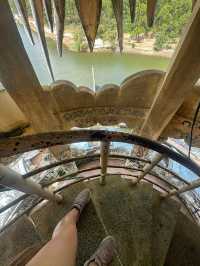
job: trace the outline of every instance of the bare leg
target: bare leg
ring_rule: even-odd
[[[79,219],[80,214],[84,208],[90,200],[90,192],[87,188],[81,192],[76,197],[72,206],[72,210],[62,219],[56,227],[53,233],[52,239],[40,250],[26,266],[75,266],[77,249],[78,244],[77,229],[76,225]],[[115,241],[111,236],[107,236],[101,243],[98,249],[94,254],[93,258],[89,259],[84,265],[90,266],[109,265],[114,255],[114,249]]]
[[[52,238],[36,255],[26,266],[56,266],[54,265],[61,266],[75,266],[77,247],[78,243],[76,222],[77,223],[80,213],[77,209],[73,208],[60,222],[56,227],[53,234]]]
[[[43,247],[27,265],[28,266],[75,266],[76,257],[78,241],[77,233],[77,229],[76,225],[79,219],[81,213],[90,200],[90,189],[85,189],[79,193],[74,200],[71,211],[62,219],[56,227],[53,233],[52,239]]]

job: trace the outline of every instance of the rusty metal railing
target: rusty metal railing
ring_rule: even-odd
[[[37,139],[30,136],[26,136],[22,138],[14,138],[7,140],[8,144],[8,150],[6,151],[0,149],[0,156],[5,155],[9,151],[9,147],[15,145],[16,142],[18,147],[12,150],[11,154],[55,145],[86,141],[99,141],[102,143],[101,153],[68,159],[53,163],[30,172],[22,176],[3,166],[0,167],[0,184],[11,187],[24,192],[27,193],[8,204],[0,209],[0,213],[2,213],[28,197],[32,194],[36,194],[40,197],[39,201],[45,198],[50,200],[59,201],[61,200],[60,196],[55,194],[58,191],[51,192],[46,189],[55,182],[60,182],[70,178],[71,179],[75,178],[76,180],[69,185],[96,177],[101,177],[101,181],[105,182],[105,177],[107,174],[114,175],[107,170],[110,168],[125,169],[131,171],[131,173],[127,173],[126,176],[137,178],[137,183],[143,179],[144,180],[151,183],[161,189],[167,197],[177,195],[178,197],[182,193],[200,186],[200,180],[191,183],[186,180],[176,173],[163,166],[158,164],[162,159],[164,157],[170,158],[174,160],[190,170],[194,173],[200,176],[200,167],[191,160],[184,156],[175,152],[169,148],[157,142],[146,139],[141,137],[119,132],[115,132],[98,130],[77,130],[77,131],[46,133],[37,135]],[[84,169],[61,177],[55,180],[48,182],[44,185],[38,185],[27,179],[35,175],[58,166],[72,162],[84,161],[85,159],[98,160],[100,159],[100,163],[98,167],[92,167],[88,169]],[[128,143],[140,145],[146,148],[150,149],[159,153],[157,160],[147,160],[133,156],[129,156],[109,153],[109,144],[111,141]],[[118,165],[109,165],[109,159],[128,159],[132,161],[137,161],[145,163],[147,165],[142,169]],[[152,171],[155,166],[165,171],[175,179],[182,182],[184,185],[179,187]],[[76,177],[82,173],[93,171],[91,170],[100,170],[100,174],[87,177]],[[147,173],[164,183],[164,186],[146,177]],[[124,173],[119,171],[118,175],[125,175]],[[33,206],[24,211],[27,213]]]

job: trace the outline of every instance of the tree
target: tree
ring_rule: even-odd
[[[136,13],[135,22],[133,26],[132,27],[131,36],[135,38],[138,41],[140,41],[142,36],[143,38],[144,36],[149,30],[149,28],[147,26],[146,5],[146,1],[144,0],[140,0],[138,1],[137,2],[136,9]]]
[[[79,30],[77,30],[74,34],[74,46],[75,50],[79,52],[87,50],[87,44],[86,42],[84,33],[82,29],[80,27]]]
[[[114,48],[116,47],[116,38],[117,34],[116,29],[116,22],[113,11],[111,1],[105,0],[107,1],[103,1],[102,11],[101,16],[101,20],[98,32],[98,37],[103,39],[104,41],[108,41],[113,49]]]
[[[152,37],[155,37],[155,42],[154,49],[159,50],[165,48],[169,48],[172,44],[177,42],[188,19],[191,14],[192,4],[192,0],[158,0],[154,26],[152,29],[148,28],[146,11],[147,7],[147,0],[137,0],[135,20],[134,24],[131,24],[129,0],[124,0],[124,8],[123,12],[124,22],[124,33],[128,33],[133,38],[140,42],[145,37],[147,33],[151,33]],[[112,48],[116,48],[117,42],[116,21],[114,15],[111,0],[103,0],[100,25],[97,36],[110,43]],[[81,24],[75,4],[75,0],[66,0],[66,15],[65,24],[75,35],[76,46],[77,50],[82,49],[81,47],[84,43],[83,41],[84,37],[81,28]],[[23,0],[26,2],[29,14],[31,16],[30,4],[28,0]],[[9,0],[11,6],[15,11],[15,7],[12,0]]]
[[[155,43],[155,49],[159,50],[163,48],[168,48],[172,43],[176,43],[182,32],[184,27],[187,22],[189,17],[191,14],[191,0],[160,0],[158,3],[154,29],[153,31],[155,35],[156,40]]]

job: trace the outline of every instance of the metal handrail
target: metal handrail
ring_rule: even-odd
[[[53,184],[55,183],[64,181],[71,177],[75,177],[79,174],[83,174],[82,173],[96,170],[100,170],[102,168],[99,166],[95,167],[93,167],[80,170],[75,172],[68,175],[65,175],[60,178],[51,181],[41,186],[44,187],[48,187]],[[25,194],[1,208],[0,209],[0,214],[16,204],[30,196],[32,196],[29,194]],[[113,165],[108,165],[108,168],[112,168],[129,170],[139,171],[143,172],[143,169],[134,168],[130,167]],[[155,177],[165,183],[169,186],[175,189],[178,189],[178,187],[169,182],[153,172],[150,172],[150,176],[151,175]],[[162,187],[156,183],[154,181],[154,185],[157,185],[164,190],[166,189]],[[130,175],[133,177],[138,178],[138,176],[134,175]],[[130,174],[123,174],[128,176]],[[144,180],[148,180],[150,182],[149,180],[144,178]],[[120,173],[119,173],[117,174],[124,175]],[[111,175],[110,173],[109,175]]]
[[[23,192],[27,194],[35,194],[39,196],[40,197],[48,199],[54,201],[58,203],[62,201],[63,200],[61,196],[53,194],[51,191],[43,189],[39,183],[35,182],[32,180],[27,180],[23,178],[20,174],[10,168],[0,164],[0,183],[5,186],[13,188],[19,191]]]
[[[24,177],[25,179],[33,176],[47,170],[51,169],[55,167],[73,162],[82,161],[90,159],[100,158],[100,154],[92,154],[94,155],[89,155],[77,157],[74,157],[63,160],[49,164],[29,172],[23,175],[23,179]],[[146,163],[151,163],[151,161],[149,160],[145,160],[145,159],[133,156],[113,154],[111,154],[110,153],[109,158],[126,159],[134,161],[140,161]]]
[[[106,177],[107,171],[108,162],[110,146],[110,142],[104,141],[103,140],[100,144],[100,157],[101,173],[101,179],[100,181],[101,185],[105,185],[106,181]]]
[[[82,161],[82,160],[91,159],[100,158],[100,154],[96,154],[92,155],[89,155],[80,157],[76,157],[58,161],[58,162],[53,163],[37,169],[29,172],[28,173],[23,175],[23,178],[29,178],[44,171],[51,169],[55,167],[73,162]],[[110,159],[124,159],[134,161],[145,162],[143,163],[151,164],[151,162],[150,160],[146,160],[138,157],[125,155],[111,154],[109,156]],[[176,173],[173,171],[165,167],[158,164],[158,165],[155,166],[163,170],[172,175],[173,175],[173,177],[182,182],[186,184],[190,184],[191,183],[181,177]]]
[[[90,155],[78,157],[69,158],[64,160],[60,160],[60,161],[49,164],[29,172],[23,175],[23,179],[24,177],[25,179],[33,176],[42,172],[61,165],[70,163],[83,160],[88,159],[92,159],[101,157],[100,156],[100,154],[93,154],[95,155]]]
[[[43,199],[39,199],[38,201],[31,206],[27,208],[27,209],[22,212],[7,224],[3,227],[0,229],[0,233],[1,233],[7,228],[14,223],[21,217],[25,214],[29,213],[30,211],[40,203],[44,200]],[[66,188],[76,184],[84,181],[87,180],[93,179],[101,176],[100,172],[99,174],[94,175],[85,177],[82,177],[69,184],[65,185],[58,189],[53,192],[57,193],[61,191]],[[109,174],[108,172],[108,175],[120,175],[118,174]],[[163,189],[164,191],[166,190],[164,189]],[[133,175],[128,175],[131,176]],[[31,195],[26,195],[29,196]],[[156,183],[155,185],[157,185]]]
[[[78,175],[78,174],[94,170],[101,170],[100,165],[99,167],[95,167],[87,169],[83,169],[70,174],[49,182],[44,185],[43,187],[49,186],[53,184],[54,183],[63,181],[68,178],[71,177]],[[74,158],[64,160],[41,168],[37,169],[37,173],[35,170],[27,174],[32,174],[25,177],[27,178],[46,170],[57,166],[64,163],[73,162]],[[29,196],[31,196],[26,194],[25,194],[12,202],[5,206],[0,209],[0,213],[1,213],[8,209]],[[129,170],[139,171],[143,172],[143,169],[136,168],[123,166],[108,165],[109,168],[119,168]],[[154,173],[155,172],[150,172],[151,175],[164,182],[169,186],[173,187],[173,188],[177,189],[179,188],[169,182],[165,179],[161,178],[159,175]],[[133,158],[137,160],[140,160],[140,158],[136,158],[128,156],[120,155],[112,155],[109,157],[127,159],[127,158],[131,159]],[[86,156],[78,158],[76,158],[75,157],[76,161],[84,159],[90,158],[94,159],[96,157],[97,159],[100,155],[96,155],[94,156]],[[168,170],[167,168],[157,165],[157,166],[166,171]],[[176,174],[170,171],[170,173],[176,177]],[[146,162],[150,163],[150,160]],[[133,177],[138,177],[136,176],[135,176]]]
[[[38,148],[43,148],[55,145],[60,145],[70,143],[86,141],[100,141],[103,143],[109,143],[110,141],[130,143],[131,144],[136,144],[155,151],[159,153],[163,156],[168,157],[172,159],[191,170],[194,173],[200,176],[200,167],[194,162],[185,156],[177,153],[165,146],[157,142],[138,136],[132,135],[125,133],[100,130],[77,130],[77,131],[42,133],[35,136],[25,136],[22,138],[13,138],[5,140],[3,144],[5,148],[5,144],[7,148],[6,150],[1,149],[2,144],[0,140],[0,156],[9,152],[11,154],[16,154],[20,152],[31,150]],[[40,168],[30,172],[23,176],[20,176],[21,183],[30,183],[28,182],[24,182],[26,179],[46,170],[53,168],[62,164],[66,164],[71,162],[80,161],[86,159],[92,159],[99,158],[100,154],[94,154],[96,155],[85,156],[63,160]],[[178,190],[181,191],[181,190],[169,182],[152,172],[148,172],[152,175],[163,181],[169,186],[176,190],[166,191],[166,189],[154,182],[145,178],[145,176],[142,176],[143,179],[159,187],[167,192],[168,195],[176,195]],[[56,182],[64,181],[68,177],[72,178],[72,177],[84,172],[100,169],[102,170],[102,164],[101,166],[88,169],[84,169],[50,182],[42,186],[44,188]],[[128,159],[130,160],[141,161],[151,165],[151,161],[136,157],[120,155],[109,154],[109,158]],[[185,180],[177,174],[161,165],[155,164],[154,166],[158,167],[173,175],[174,178],[183,182],[190,187],[191,183]],[[0,209],[0,213],[13,206],[30,195],[24,195]],[[143,168],[141,169],[123,166],[113,166],[106,163],[106,167],[121,168],[129,170],[134,170],[144,172]],[[45,191],[40,194],[41,198],[43,193],[46,193],[46,197],[52,198],[54,197]],[[90,179],[93,177],[87,177],[77,180],[80,182],[86,179]],[[14,146],[15,147],[11,152],[10,147]],[[138,176],[130,175],[130,176],[138,178]],[[10,181],[4,178],[4,182]],[[123,175],[123,174],[117,173]]]
[[[139,136],[120,132],[116,132],[103,130],[75,130],[73,131],[67,131],[46,133],[42,133],[35,135],[31,135],[20,137],[10,138],[0,142],[0,156],[9,156],[20,153],[25,152],[36,149],[45,148],[56,145],[60,145],[69,144],[77,142],[98,141],[117,142],[121,142],[138,145],[151,150],[155,151],[168,157],[179,163],[189,169],[194,173],[200,176],[200,167],[194,162],[187,157],[177,153],[172,150],[164,145],[152,140]]]
[[[30,196],[29,194],[25,194],[19,197],[13,201],[12,201],[6,205],[0,208],[0,214],[12,207],[16,205],[18,203]]]
[[[14,223],[21,217],[25,214],[29,213],[30,211],[40,203],[44,200],[42,199],[38,199],[34,204],[22,212],[7,224],[3,227],[0,229],[0,233],[4,231],[7,228]],[[57,189],[53,192],[56,193],[60,192],[64,189],[66,189],[66,188],[81,182],[99,177],[99,179],[101,175],[100,173],[95,175],[85,177],[81,177],[77,178],[74,182],[67,184],[66,184],[58,189]],[[166,192],[170,192],[160,185],[146,178],[144,178],[144,180],[162,189]],[[136,178],[138,177],[130,174],[122,174],[118,173],[114,174],[112,173],[108,173],[108,175],[117,176],[115,175],[127,176],[136,177]],[[191,215],[194,220],[195,215],[189,212]],[[181,198],[180,199],[184,204],[187,209],[189,209],[188,208]],[[161,178],[163,182],[167,181]],[[31,195],[26,195],[27,197]],[[90,170],[88,169],[87,169],[88,171]],[[100,171],[100,166],[99,169]],[[170,185],[172,185],[171,183]]]
[[[95,167],[93,167],[80,170],[75,172],[68,175],[65,175],[57,179],[44,184],[42,187],[47,187],[55,183],[64,181],[68,179],[69,178],[75,177],[79,174],[83,174],[82,173],[96,170],[100,170],[102,168],[99,166]],[[0,209],[0,214],[21,201],[30,196],[32,196],[29,194],[25,194],[23,195]],[[112,165],[108,165],[108,168],[112,168],[129,170],[138,171],[144,171],[141,169],[135,168],[123,166]],[[155,175],[155,173],[151,173],[151,175],[152,175],[164,182],[168,185],[173,186],[171,187],[175,188],[177,187],[173,185],[164,179],[159,176],[160,175]],[[137,176],[133,175],[131,176],[137,178]],[[120,175],[122,174],[120,173],[119,173]],[[127,175],[128,177],[128,174]]]

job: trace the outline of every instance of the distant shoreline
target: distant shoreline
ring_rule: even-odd
[[[152,49],[153,50],[147,51],[144,49],[136,48],[132,48],[130,49],[124,49],[125,54],[126,53],[133,54],[138,54],[142,55],[151,56],[162,57],[170,59],[172,57],[174,50],[166,50],[156,51]],[[145,43],[145,40],[144,41]]]
[[[167,58],[171,58],[174,52],[175,48],[174,46],[172,49],[163,49],[159,51],[154,51],[153,46],[155,39],[149,38],[147,38],[139,42],[134,41],[131,45],[128,41],[128,37],[126,33],[124,36],[124,48],[123,52],[129,54],[137,54],[149,56],[154,56]],[[73,48],[74,44],[74,40],[73,33],[65,31],[63,41],[63,45],[69,49],[71,51],[77,51]],[[56,37],[54,33],[51,32],[47,26],[45,26],[45,33],[46,37],[56,41]],[[110,48],[94,48],[94,52],[98,52],[102,53],[106,52],[110,52],[113,50]],[[34,22],[33,19],[29,19],[30,26],[32,30],[32,31],[37,32],[36,27]],[[21,24],[20,18],[16,15],[15,17],[17,21]],[[135,47],[130,47],[133,43]],[[86,51],[81,51],[84,52],[88,52]]]

